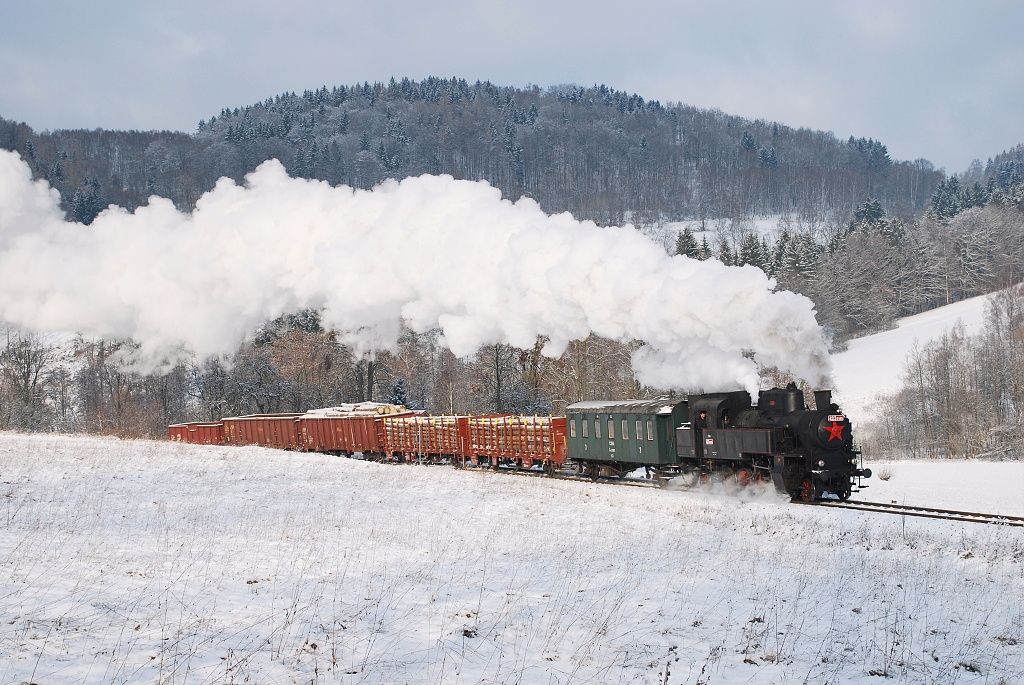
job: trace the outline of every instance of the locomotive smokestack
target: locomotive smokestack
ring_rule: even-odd
[[[815,406],[818,411],[829,411],[831,403],[831,390],[814,390]]]

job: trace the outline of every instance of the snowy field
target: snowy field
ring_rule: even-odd
[[[678,221],[665,221],[642,227],[641,232],[657,242],[670,254],[674,254],[677,237],[688,227],[698,243],[706,239],[710,247],[714,248],[720,236],[737,243],[748,233],[754,233],[772,240],[778,237],[782,226],[788,226],[793,230],[802,230],[808,227],[800,222],[798,218],[785,215],[774,215],[763,217],[756,217],[743,219],[711,218],[702,221],[698,219]]]
[[[874,473],[873,478],[863,481],[869,487],[857,495],[856,499],[913,505],[932,505],[939,501],[947,508],[1019,516],[1024,516],[1024,462],[984,462],[957,460],[913,460],[915,461],[872,462],[868,464]]]
[[[1024,678],[1024,530],[889,517],[787,505],[771,493],[753,496],[664,491],[417,466],[386,466],[346,459],[252,448],[203,447],[158,442],[0,433],[0,683],[705,683],[1021,683]],[[983,508],[991,491],[1010,502],[1024,480],[1024,464],[969,464],[979,486],[973,498],[933,487],[946,471],[922,486],[911,481],[933,464],[892,464],[893,477],[870,498],[928,496]]]
[[[833,355],[835,388],[837,401],[856,426],[875,417],[875,403],[879,395],[892,393],[899,389],[905,360],[916,344],[921,345],[941,337],[959,323],[963,324],[965,334],[976,334],[983,326],[988,295],[983,295],[898,320],[897,328],[849,341],[848,351]]]

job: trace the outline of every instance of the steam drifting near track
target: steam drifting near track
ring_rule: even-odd
[[[403,321],[414,330],[442,329],[445,344],[460,357],[497,341],[530,348],[539,335],[549,339],[543,353],[558,356],[570,341],[591,335],[645,342],[632,359],[640,381],[656,387],[710,390],[757,386],[757,363],[773,365],[818,385],[828,381],[828,354],[810,299],[788,292],[774,292],[774,282],[758,269],[670,256],[632,227],[602,228],[567,214],[548,216],[529,198],[512,203],[485,182],[458,181],[448,176],[423,176],[385,182],[370,192],[289,177],[279,161],[267,161],[246,177],[244,187],[222,178],[189,215],[177,211],[170,201],[156,196],[133,213],[110,207],[87,228],[65,220],[55,191],[42,181],[32,182],[28,167],[13,153],[0,151],[0,321],[35,330],[79,331],[87,335],[133,338],[151,367],[186,354],[209,356],[228,353],[261,322],[305,307],[321,310],[324,324],[341,332],[341,338],[362,353],[395,345]]]

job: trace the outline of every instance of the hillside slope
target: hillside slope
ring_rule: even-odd
[[[883,517],[783,504],[772,494],[750,498],[569,482],[439,467],[395,466],[256,448],[204,447],[158,442],[0,433],[0,467],[5,510],[0,542],[0,682],[225,682],[460,683],[817,683],[1020,682],[1024,675],[1024,630],[1014,598],[1024,593],[1019,566],[1024,550],[1024,530]]]
[[[895,329],[851,340],[846,351],[833,356],[835,388],[837,401],[856,424],[868,421],[877,415],[876,399],[879,395],[891,393],[899,389],[906,357],[918,343],[922,345],[947,333],[961,323],[966,334],[976,333],[981,329],[985,315],[985,306],[989,296],[983,295],[941,307],[899,320]]]

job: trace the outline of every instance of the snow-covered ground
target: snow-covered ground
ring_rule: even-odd
[[[862,423],[875,417],[875,403],[879,395],[892,393],[899,389],[905,360],[915,344],[923,344],[941,337],[960,322],[967,334],[977,333],[982,327],[985,315],[985,306],[989,296],[985,295],[962,301],[899,320],[895,329],[851,340],[847,351],[833,356],[835,388],[837,401],[855,424]]]
[[[869,464],[875,476],[863,482],[870,487],[858,494],[857,499],[915,505],[933,505],[939,503],[948,508],[1020,516],[1024,516],[1024,462],[981,462],[958,460],[920,460],[916,461],[874,462]]]
[[[250,448],[206,447],[157,442],[0,434],[0,683],[162,682],[521,683],[1024,683],[1024,530],[899,518],[788,505],[769,492],[757,497],[644,489],[418,466],[387,466],[333,457]],[[1024,482],[1024,464],[975,463],[955,471],[961,482],[968,470],[981,486],[951,503],[985,509],[988,496]],[[895,464],[892,478],[871,497],[928,490],[941,499],[947,491],[913,483],[926,466]],[[930,483],[951,475],[935,471]]]
[[[674,235],[681,233],[685,228],[689,228],[695,235],[698,241],[705,235],[713,248],[717,235],[721,233],[734,238],[742,236],[742,234],[752,232],[770,238],[776,238],[780,231],[780,226],[785,225],[793,226],[799,222],[796,218],[783,215],[773,215],[734,220],[725,218],[718,218],[708,219],[702,222],[698,219],[668,222],[661,224],[662,229]]]
[[[641,232],[663,246],[668,253],[674,254],[677,237],[684,229],[689,228],[699,244],[705,238],[710,246],[714,250],[720,236],[738,244],[747,233],[755,233],[771,240],[776,239],[784,226],[792,232],[812,230],[812,226],[803,221],[799,217],[780,214],[776,215],[740,219],[718,218],[710,218],[703,221],[696,219],[677,221],[662,221],[641,227]]]

